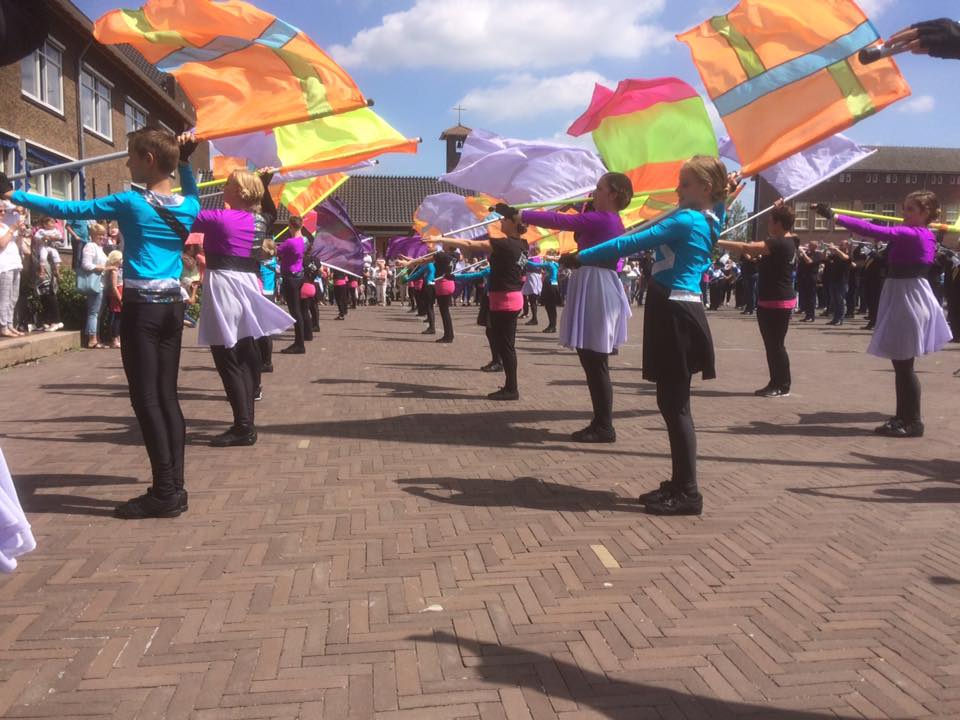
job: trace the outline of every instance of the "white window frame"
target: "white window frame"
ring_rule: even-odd
[[[125,131],[127,134],[141,128],[131,127],[128,122],[130,118],[130,113],[127,111],[131,109],[143,116],[143,125],[140,127],[145,127],[149,125],[149,112],[141,105],[130,98],[126,97],[124,105],[124,113]]]
[[[898,184],[898,174],[894,173],[892,174],[886,174],[885,180],[886,184]]]
[[[830,230],[830,224],[828,219],[816,214],[814,218],[814,222],[813,229],[816,231],[826,231]],[[812,201],[811,200],[811,205],[818,204]]]
[[[96,127],[92,127],[84,121],[83,126],[85,130],[111,143],[113,142],[113,105],[112,105],[114,85],[102,75],[85,64],[81,71],[79,92],[81,93],[81,120],[83,115],[83,99],[82,101],[84,75],[88,75],[93,81],[94,106],[91,115],[95,124],[98,120],[99,116],[97,104],[98,92],[97,82],[107,87],[108,91],[107,99],[109,111],[107,115],[109,125],[106,134]]]
[[[944,222],[949,225],[954,225],[957,221],[959,215],[960,217],[960,204],[949,204],[944,207]]]
[[[809,207],[810,203],[801,203],[799,202],[794,204],[795,220],[794,225],[794,229],[798,231],[809,231],[809,215],[810,211]]]
[[[884,203],[880,214],[886,215],[890,217],[896,217],[897,209],[896,203]]]
[[[21,91],[22,95],[63,117],[64,90],[63,85],[63,58],[65,51],[65,46],[52,37],[47,37],[43,44],[40,48],[21,60]],[[59,92],[60,107],[56,106],[47,102],[45,98],[46,64],[49,60],[45,53],[48,46],[57,51],[60,57],[58,70]],[[38,94],[34,94],[23,87],[22,65],[28,62],[33,62],[38,85]]]

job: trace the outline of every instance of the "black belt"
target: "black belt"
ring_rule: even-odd
[[[124,287],[122,294],[122,299],[123,303],[150,303],[167,304],[171,303],[182,302],[182,294],[179,286],[164,290],[155,290],[141,289],[130,287]]]
[[[916,264],[904,265],[890,264],[887,273],[887,278],[892,279],[905,279],[926,278],[932,265]]]
[[[215,255],[208,255],[206,258],[206,266],[208,270],[224,270],[244,272],[259,274],[259,263],[256,259],[249,257]]]

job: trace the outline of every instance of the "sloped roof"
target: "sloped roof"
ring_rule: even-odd
[[[358,175],[352,177],[334,194],[344,205],[355,225],[393,225],[405,227],[411,226],[414,212],[426,196],[444,192],[453,193],[468,197],[477,194],[442,181],[434,177]]]
[[[448,137],[467,137],[472,132],[471,128],[459,124],[443,131],[439,139],[444,140]]]
[[[395,226],[406,229],[411,226],[414,213],[426,196],[444,192],[454,193],[467,197],[477,194],[431,177],[417,176],[392,176],[358,175],[350,178],[334,195],[344,206],[354,224],[358,226]],[[200,189],[201,207],[205,209],[223,209],[222,187]],[[280,206],[276,222],[286,223],[290,216],[286,207]],[[198,183],[214,179],[211,171],[200,171],[198,175]]]
[[[877,146],[877,152],[852,167],[850,171],[863,172],[949,173],[960,173],[960,148],[908,147]]]

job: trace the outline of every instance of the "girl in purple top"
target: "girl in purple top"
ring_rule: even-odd
[[[927,225],[939,218],[940,204],[936,195],[928,191],[918,191],[907,195],[904,205],[904,225],[888,227],[852,217],[837,215],[825,204],[815,206],[818,214],[859,235],[876,240],[888,242],[888,275],[882,290],[874,334],[868,349],[869,353],[892,361],[895,373],[896,415],[876,429],[876,433],[890,437],[922,437],[924,430],[921,415],[921,389],[914,367],[915,357],[941,350],[950,340],[952,335],[941,307],[933,294],[926,276],[936,254],[936,238]]]
[[[280,263],[283,296],[288,309],[294,320],[295,338],[294,343],[279,352],[286,354],[305,354],[305,341],[304,324],[300,302],[300,295],[303,282],[303,263],[306,250],[306,241],[303,234],[303,222],[300,216],[292,216],[289,221],[289,235],[277,247],[277,256]]]
[[[229,430],[213,439],[210,444],[217,447],[253,445],[257,438],[254,422],[254,403],[260,387],[262,363],[257,340],[281,332],[293,325],[293,319],[261,294],[259,264],[277,210],[264,186],[270,181],[245,170],[235,170],[224,187],[224,210],[202,210],[193,226],[194,232],[203,234],[203,248],[206,261],[198,336],[199,345],[209,345],[233,412],[233,424]]]
[[[627,340],[627,323],[632,313],[617,271],[619,262],[615,260],[596,266],[585,266],[576,270],[569,280],[565,308],[561,316],[559,333],[562,346],[575,349],[585,373],[593,407],[593,418],[589,426],[572,434],[574,442],[611,443],[617,440],[612,418],[613,392],[609,372],[608,356]],[[628,177],[619,173],[607,173],[598,182],[591,205],[579,214],[524,210],[519,216],[523,223],[556,230],[572,231],[579,250],[584,250],[624,234],[624,228],[619,212],[628,206],[633,196],[633,188]]]

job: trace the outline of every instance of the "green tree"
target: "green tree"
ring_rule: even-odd
[[[733,227],[747,219],[748,215],[748,211],[741,201],[737,199],[727,211],[725,228]],[[750,227],[748,223],[734,230],[730,235],[724,237],[727,239],[742,242],[746,241],[748,238]]]

